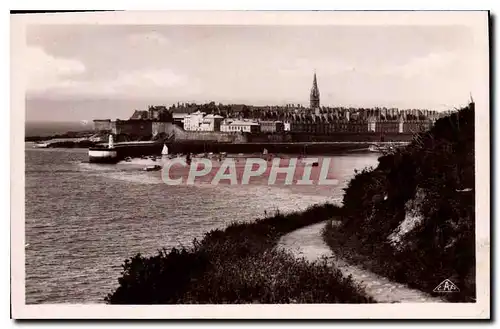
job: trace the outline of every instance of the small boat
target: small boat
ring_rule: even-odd
[[[142,169],[145,171],[157,171],[162,169],[163,168],[159,165],[151,165],[153,166],[148,166]]]

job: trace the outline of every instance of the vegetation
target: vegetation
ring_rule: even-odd
[[[214,230],[206,234],[201,241],[194,240],[192,248],[161,250],[157,255],[150,257],[139,255],[125,261],[118,288],[104,299],[110,304],[156,304],[189,303],[353,303],[373,302],[348,278],[344,278],[339,270],[332,267],[324,259],[314,263],[310,263],[302,259],[297,259],[283,251],[274,248],[279,237],[298,228],[324,220],[339,210],[336,206],[328,204],[309,208],[304,212],[284,215],[278,213],[273,216],[248,223],[233,223],[224,230]]]
[[[35,142],[44,141],[52,139],[56,139],[75,138],[83,138],[92,136],[96,132],[92,131],[68,131],[68,132],[61,134],[56,134],[49,136],[26,136],[25,139],[26,142]]]
[[[382,275],[430,293],[440,282],[448,278],[461,289],[460,293],[445,294],[452,301],[475,302],[475,228],[474,157],[474,103],[466,107],[448,117],[437,120],[432,129],[417,136],[409,146],[381,157],[375,169],[365,169],[353,178],[346,189],[341,227],[329,225],[324,232],[325,239],[335,251],[352,261],[361,264]]]

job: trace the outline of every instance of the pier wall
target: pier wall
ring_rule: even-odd
[[[207,142],[230,143],[235,143],[233,142],[243,143],[248,142],[248,138],[246,134],[236,133],[217,132],[203,131],[198,132],[196,131],[175,131],[175,140],[180,142],[185,141],[198,141]]]
[[[169,149],[171,153],[201,153],[210,152],[217,153],[221,152],[250,154],[251,153],[261,153],[265,147],[271,153],[298,154],[336,154],[348,152],[354,152],[358,150],[367,150],[371,143],[319,143],[315,144],[301,143],[205,143],[197,141],[195,142],[176,142],[168,145]]]
[[[370,142],[391,141],[395,142],[400,141],[404,142],[411,141],[413,137],[413,133],[399,133],[395,132],[382,134],[371,132],[357,133],[344,132],[340,133],[334,133],[326,135],[297,133],[277,134],[252,134],[247,137],[248,142],[260,143],[271,142],[340,142]]]

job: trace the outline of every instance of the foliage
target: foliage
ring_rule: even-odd
[[[373,270],[396,280],[430,292],[444,279],[449,278],[462,290],[459,294],[447,294],[450,299],[460,301],[475,301],[475,251],[474,154],[474,103],[470,105],[447,117],[438,120],[430,131],[418,135],[408,147],[379,158],[379,166],[374,169],[367,169],[357,174],[348,185],[344,198],[344,216],[340,230],[331,226],[325,233],[325,240],[334,248],[341,248],[347,256],[369,266]],[[402,225],[413,221],[415,227],[402,237],[401,243],[396,247],[388,238]]]
[[[233,223],[224,230],[213,230],[207,233],[201,241],[194,240],[192,248],[163,250],[151,258],[138,255],[124,262],[122,276],[119,280],[119,287],[105,298],[106,302],[112,304],[160,304],[183,303],[301,303],[324,302],[334,303],[371,302],[358,287],[353,284],[350,278],[344,278],[340,272],[324,260],[312,263],[297,259],[283,251],[273,249],[280,236],[301,227],[325,220],[340,209],[335,206],[327,204],[312,207],[301,213],[293,213],[285,215],[277,213],[273,216],[251,222]]]

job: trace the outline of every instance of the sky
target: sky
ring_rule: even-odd
[[[479,85],[478,61],[482,59],[476,39],[471,30],[464,26],[345,26],[263,26],[99,25],[32,25],[27,28],[25,73],[27,78],[26,101],[26,121],[71,121],[129,117],[135,109],[145,109],[150,104],[170,104],[180,102],[244,103],[258,105],[280,105],[290,103],[308,105],[313,76],[316,71],[322,106],[330,106],[419,108],[446,110],[466,103]]]

